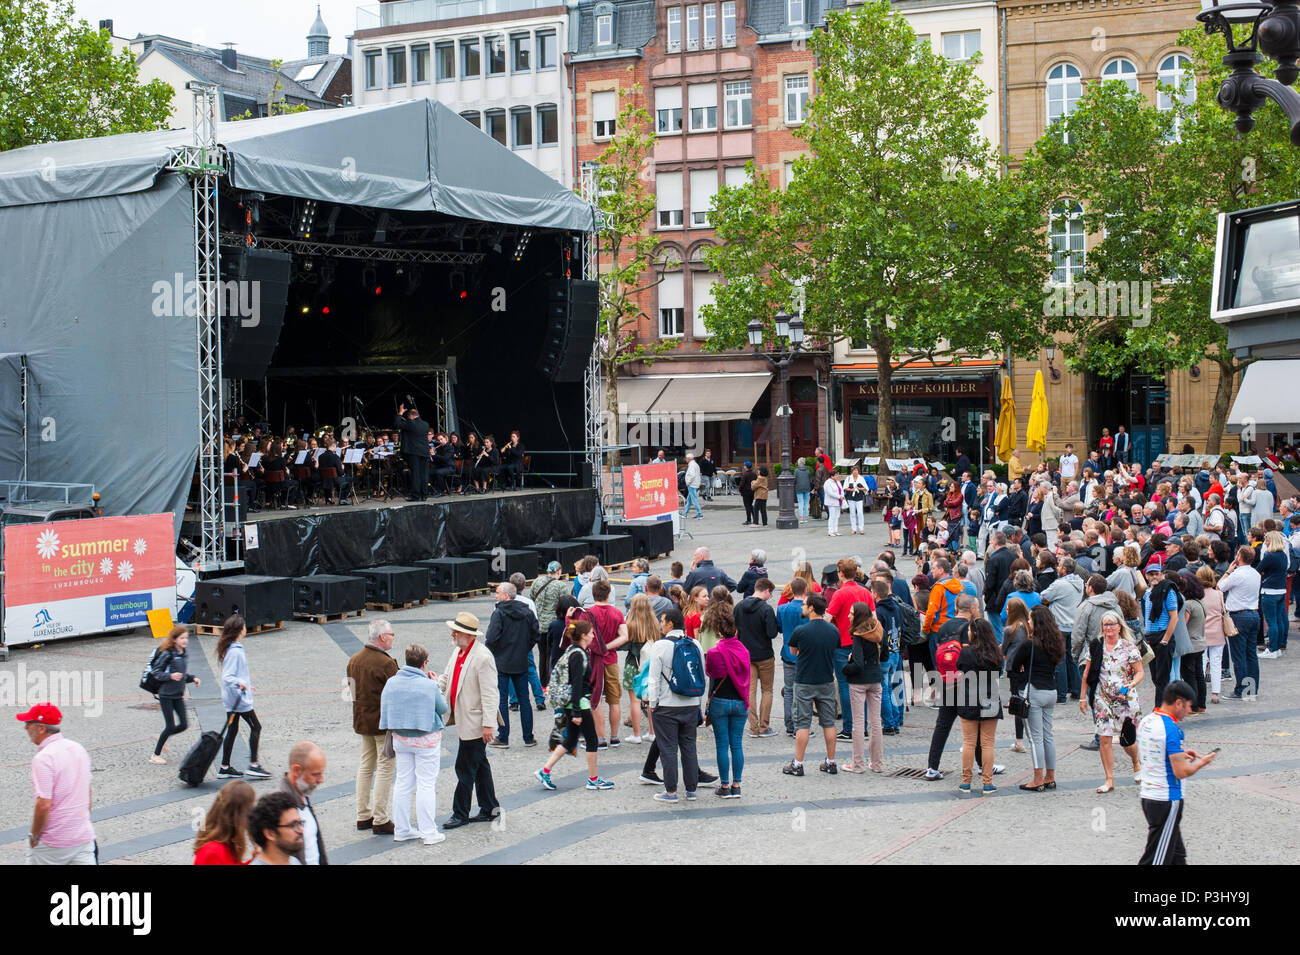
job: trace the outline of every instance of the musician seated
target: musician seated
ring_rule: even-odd
[[[431,454],[431,475],[436,495],[447,493],[449,489],[449,483],[457,473],[454,461],[454,449],[446,432],[438,432],[435,437],[435,442]]]
[[[327,440],[325,449],[318,458],[318,472],[320,476],[322,492],[325,496],[326,503],[346,504],[345,495],[350,491],[352,477],[345,472],[335,439],[331,438]],[[331,492],[335,494],[335,500],[330,500]]]
[[[499,472],[500,481],[511,489],[522,487],[523,483],[525,467],[525,449],[520,439],[520,432],[512,429],[510,441],[501,448],[500,455],[502,463]]]
[[[261,462],[267,483],[268,500],[274,505],[277,498],[282,499],[287,509],[298,509],[291,502],[299,487],[297,480],[289,474],[288,466],[283,447],[278,441],[272,444],[269,456],[264,457]]]
[[[500,469],[500,454],[495,445],[495,439],[491,434],[484,438],[483,445],[475,461],[472,473],[473,484],[478,493],[487,493],[491,481]]]
[[[483,448],[482,444],[476,432],[470,431],[467,435],[461,451],[461,468],[460,489],[461,493],[465,493],[467,489],[473,490],[474,470],[480,459]]]
[[[237,444],[226,438],[223,443],[225,454],[223,465],[224,482],[235,489],[240,501],[246,505],[249,512],[256,512],[260,510],[257,500],[257,486],[243,458],[238,453],[247,443],[241,438]]]

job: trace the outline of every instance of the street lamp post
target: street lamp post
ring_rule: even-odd
[[[1205,25],[1206,33],[1219,32],[1224,36],[1228,50],[1222,62],[1233,70],[1223,81],[1217,96],[1218,103],[1225,110],[1236,114],[1235,128],[1242,134],[1250,133],[1254,125],[1253,113],[1269,98],[1284,109],[1291,126],[1290,137],[1293,145],[1300,146],[1300,95],[1292,87],[1300,73],[1300,11],[1295,0],[1276,0],[1272,2],[1246,2],[1217,5],[1211,0],[1202,0],[1202,11],[1196,18]],[[1276,79],[1262,77],[1254,70],[1266,55],[1277,62]],[[1250,31],[1239,44],[1234,37],[1234,26]]]
[[[798,315],[793,318],[782,310],[774,318],[776,337],[783,340],[775,357],[762,350],[764,331],[763,324],[756,319],[747,324],[747,338],[756,355],[767,359],[780,373],[780,406],[776,414],[781,418],[782,465],[781,472],[777,479],[779,510],[775,526],[779,529],[796,529],[799,523],[794,506],[794,479],[792,467],[791,422],[792,413],[789,404],[788,369],[800,352],[804,338],[805,325]]]

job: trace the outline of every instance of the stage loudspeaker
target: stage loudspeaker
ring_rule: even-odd
[[[364,610],[365,600],[365,581],[362,577],[317,574],[293,579],[294,595],[293,609],[295,614],[318,616],[349,614]]]
[[[429,592],[429,569],[421,566],[398,566],[390,565],[356,570],[354,574],[365,578],[365,599],[367,603],[395,605],[428,600]]]
[[[661,555],[671,555],[674,543],[673,524],[671,520],[660,521],[654,520],[641,521],[611,522],[604,527],[608,534],[625,534],[630,536],[632,540],[633,556],[653,559]]]
[[[228,379],[263,379],[270,363],[282,330],[289,290],[292,262],[291,254],[257,249],[239,249],[225,252],[222,257],[222,286],[219,291],[222,301],[222,375]]]
[[[195,623],[220,628],[228,617],[237,614],[242,616],[249,631],[265,625],[277,624],[291,617],[293,608],[293,583],[290,578],[249,575],[238,575],[197,582],[195,596]]]
[[[539,359],[539,367],[550,380],[558,382],[581,382],[593,348],[597,329],[598,307],[598,286],[595,281],[584,280],[557,279],[549,281],[546,302],[547,330]]]
[[[486,559],[467,557],[447,557],[443,558],[416,561],[416,565],[429,569],[430,593],[449,594],[464,593],[469,591],[486,588],[488,584],[489,563]]]
[[[575,573],[574,566],[588,551],[587,546],[583,543],[571,541],[548,541],[528,546],[524,549],[538,553],[540,557],[540,563],[539,573],[545,569],[545,565],[553,560],[560,563],[562,573],[567,576]]]
[[[507,581],[510,576],[517,572],[523,574],[530,581],[537,576],[540,557],[536,551],[519,549],[500,549],[471,552],[465,556],[486,560],[489,566],[489,580],[497,582]]]
[[[597,557],[602,567],[608,568],[613,565],[624,563],[632,560],[634,555],[632,537],[626,534],[604,534],[576,538],[577,541],[587,546],[587,552]]]

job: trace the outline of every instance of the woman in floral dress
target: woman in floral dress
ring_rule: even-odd
[[[1092,642],[1081,680],[1093,696],[1093,713],[1100,742],[1099,752],[1105,774],[1105,784],[1096,790],[1100,794],[1114,790],[1112,737],[1119,736],[1121,746],[1130,758],[1136,775],[1140,768],[1136,744],[1136,727],[1141,714],[1136,688],[1144,679],[1144,668],[1136,642],[1118,613],[1109,611],[1103,614],[1101,624],[1101,638]],[[1087,701],[1081,698],[1079,704],[1081,713],[1087,713]]]

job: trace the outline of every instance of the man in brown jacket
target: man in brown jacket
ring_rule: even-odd
[[[357,830],[371,830],[374,834],[393,835],[394,827],[390,817],[391,796],[395,774],[395,759],[384,756],[385,734],[379,728],[381,694],[386,683],[400,668],[388,652],[394,643],[394,634],[388,620],[375,620],[369,624],[369,642],[348,660],[347,673],[352,699],[354,731],[361,737],[361,757],[356,779]]]
[[[499,704],[498,674],[493,654],[483,643],[478,618],[467,612],[460,612],[453,621],[448,621],[455,648],[439,679],[439,685],[453,705],[449,723],[457,727],[459,745],[455,765],[457,784],[454,794],[452,815],[442,825],[443,830],[460,827],[470,822],[488,822],[500,814],[485,745],[496,736]],[[480,811],[474,817],[469,815],[471,790],[476,793]]]

